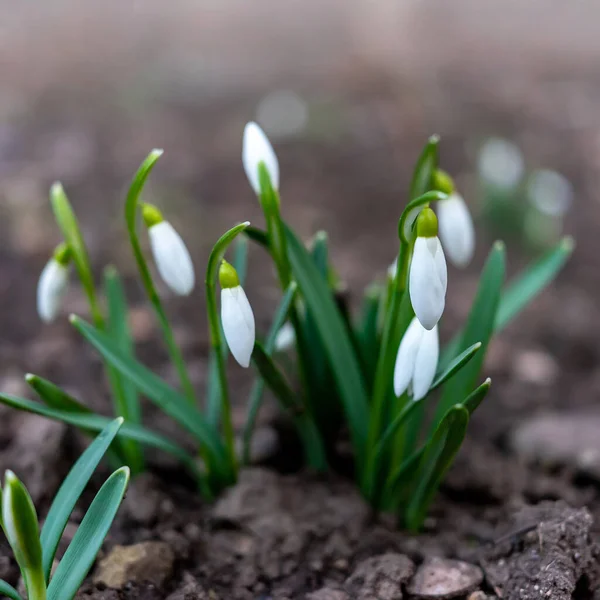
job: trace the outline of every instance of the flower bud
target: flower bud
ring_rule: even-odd
[[[65,293],[67,288],[71,255],[69,247],[65,244],[61,244],[56,249],[53,256],[48,262],[44,268],[40,276],[37,289],[37,308],[40,318],[47,323],[52,322],[58,314]]]

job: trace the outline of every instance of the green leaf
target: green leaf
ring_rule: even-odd
[[[488,378],[461,402],[461,405],[465,406],[471,415],[481,403],[487,394],[491,386],[491,380],[492,379]]]
[[[289,261],[307,307],[314,317],[321,340],[326,349],[339,394],[344,406],[350,430],[353,445],[358,461],[364,460],[368,421],[368,408],[366,390],[361,374],[360,365],[356,356],[344,322],[336,306],[330,290],[320,274],[311,257],[291,229],[285,225]]]
[[[137,388],[142,393],[157,405],[161,410],[179,423],[204,445],[219,473],[226,477],[230,474],[225,466],[227,462],[224,447],[216,430],[208,425],[203,416],[196,407],[191,405],[185,397],[159,377],[136,360],[123,354],[113,341],[107,336],[76,316],[72,316],[71,321],[78,331],[95,347],[105,360],[131,381]]]
[[[43,405],[31,400],[5,394],[0,394],[0,403],[4,404],[13,408],[62,422],[78,428],[87,433],[96,433],[101,431],[113,421],[107,417],[91,413],[79,413]],[[131,439],[140,443],[153,447],[170,454],[182,462],[194,475],[198,476],[198,470],[192,457],[182,448],[165,437],[140,425],[124,422],[117,436],[127,439]]]
[[[429,442],[418,467],[418,484],[411,498],[406,514],[406,524],[412,531],[420,528],[432,501],[445,474],[452,463],[464,439],[469,419],[469,412],[465,406],[456,405],[448,410]]]
[[[55,554],[64,529],[77,502],[95,470],[123,423],[124,419],[120,417],[110,423],[90,445],[77,461],[64,480],[53,501],[42,529],[40,538],[42,549],[44,575],[48,583]]]
[[[247,465],[249,462],[250,443],[258,413],[262,404],[263,394],[265,385],[263,379],[259,377],[255,382],[251,391],[248,402],[248,411],[243,433],[244,453],[244,461]],[[274,352],[276,338],[279,331],[287,319],[289,311],[296,294],[297,288],[297,284],[293,281],[287,288],[277,309],[267,336],[264,349],[269,356]]]
[[[464,351],[449,364],[442,373],[437,376],[430,388],[428,393],[436,389],[450,379],[453,375],[461,370],[476,354],[480,349],[482,345],[481,342],[476,342]]]
[[[46,587],[42,568],[42,552],[39,535],[39,527],[36,511],[30,495],[25,487],[12,471],[6,471],[4,487],[2,491],[2,523],[5,534],[10,545],[25,581],[29,597],[34,598]]]
[[[286,381],[283,375],[263,348],[260,343],[256,342],[252,355],[252,359],[262,378],[278,399],[283,408],[289,411],[298,430],[299,435],[302,440],[308,463],[315,469],[323,471],[327,469],[326,455],[320,434],[313,421],[306,413]]]
[[[439,136],[433,134],[429,139],[420,156],[417,162],[413,175],[410,188],[410,195],[411,199],[416,198],[429,191],[431,188],[432,177],[438,165],[438,154]]]
[[[465,348],[480,341],[482,345],[476,356],[453,377],[446,384],[436,411],[434,426],[438,425],[448,409],[460,399],[465,397],[473,387],[478,377],[485,358],[487,348],[494,332],[494,328],[505,272],[505,252],[504,245],[500,242],[496,242],[492,248],[481,276],[477,292],[465,327],[462,333],[459,348]]]
[[[372,387],[377,361],[377,355],[379,344],[379,337],[378,326],[380,311],[380,307],[383,291],[380,286],[372,285],[366,291],[363,300],[359,320],[355,327],[355,338],[357,341],[360,352],[363,365],[363,369],[368,386]]]
[[[572,238],[566,237],[553,249],[547,252],[544,256],[531,266],[513,282],[509,286],[503,294],[500,305],[497,312],[495,324],[495,330],[500,331],[531,302],[534,297],[541,291],[554,279],[573,251],[574,243]]]
[[[501,298],[496,317],[494,328],[495,333],[502,331],[555,277],[571,254],[574,246],[572,238],[566,237],[553,249],[549,251],[535,263],[531,265],[513,281],[503,293]],[[457,354],[459,348],[460,338],[460,333],[444,348],[440,362],[440,366],[447,364],[451,358]]]
[[[69,412],[88,414],[92,414],[91,409],[84,405],[51,382],[34,374],[28,373],[25,377],[26,381],[30,386],[47,405],[53,408]]]
[[[249,226],[244,231],[245,236],[249,239],[265,249],[265,250],[269,251],[269,241],[268,234],[266,231],[259,229],[255,227]]]
[[[48,600],[71,600],[75,595],[93,563],[111,526],[124,495],[130,476],[128,467],[123,467],[112,474],[103,485],[94,499],[82,521],[55,572],[48,588]]]
[[[4,595],[11,600],[23,600],[16,589],[9,584],[5,580],[0,580],[0,594]]]
[[[108,303],[107,333],[116,343],[125,355],[134,356],[133,344],[127,320],[127,305],[124,291],[118,272],[112,267],[108,267],[104,272],[105,291]],[[115,407],[115,413],[130,422],[141,423],[141,411],[137,391],[133,385],[113,368],[108,368],[108,374],[113,390],[113,396]],[[130,440],[121,440],[121,449],[127,463],[134,475],[144,470],[144,463],[142,451],[138,444]]]

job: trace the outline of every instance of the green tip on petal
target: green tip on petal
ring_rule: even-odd
[[[54,260],[59,264],[63,266],[68,266],[71,260],[71,251],[69,245],[65,242],[63,242],[55,248],[53,255]]]
[[[151,228],[151,227],[160,223],[164,221],[163,215],[159,209],[155,206],[147,203],[142,203],[142,216],[145,224],[147,228]]]
[[[237,272],[233,266],[223,259],[219,268],[219,280],[220,284],[223,289],[239,287],[240,284]]]
[[[416,221],[416,228],[417,236],[426,238],[435,237],[438,235],[438,221],[434,211],[430,208],[426,206],[420,213]]]
[[[432,180],[432,185],[433,189],[444,193],[449,195],[453,193],[455,188],[454,182],[452,178],[445,170],[438,169],[433,173]]]

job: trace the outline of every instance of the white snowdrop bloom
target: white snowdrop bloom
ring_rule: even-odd
[[[161,213],[157,208],[146,203],[143,207],[143,216],[148,229],[153,256],[160,276],[171,290],[178,295],[185,296],[191,293],[195,284],[195,277],[193,264],[188,250],[180,235],[176,231],[171,224],[163,220]]]
[[[409,275],[409,290],[411,302],[415,314],[425,329],[431,330],[438,322],[444,310],[447,285],[447,268],[444,253],[440,241],[437,236],[437,219],[434,212],[429,208],[424,208],[417,219],[417,238],[415,242]]]
[[[499,138],[490,138],[485,143],[480,151],[478,159],[478,168],[480,176],[489,183],[498,187],[508,189],[515,187],[522,178],[524,171],[524,160],[521,152],[518,146],[507,140]]]
[[[276,336],[274,345],[276,352],[283,352],[289,349],[294,345],[295,341],[295,333],[294,329],[292,325],[289,321],[286,321],[279,330]]]
[[[50,259],[44,268],[40,276],[37,288],[37,310],[40,317],[44,322],[49,323],[55,319],[59,312],[63,298],[67,288],[69,272],[68,262],[63,263],[56,255]]]
[[[438,329],[436,325],[430,330],[425,329],[416,317],[414,318],[408,328],[400,344],[397,355],[394,372],[394,392],[398,398],[408,389],[415,401],[422,399],[427,393],[434,379],[437,368],[439,353],[439,346]]]
[[[254,122],[248,122],[244,130],[243,140],[242,159],[244,168],[249,181],[256,194],[260,196],[259,167],[259,163],[263,161],[270,176],[272,186],[275,190],[279,190],[279,166],[277,158],[272,146],[262,129]]]
[[[475,233],[472,219],[468,208],[462,196],[455,192],[446,199],[437,202],[437,212],[439,224],[439,235],[445,252],[451,262],[458,267],[466,267],[473,257],[475,246]]]
[[[219,276],[221,287],[221,321],[227,344],[234,358],[242,367],[248,368],[255,341],[255,322],[253,312],[246,295],[240,284],[236,271],[229,263],[223,261],[219,271]]]

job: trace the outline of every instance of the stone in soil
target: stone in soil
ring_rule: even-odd
[[[483,579],[483,574],[479,567],[465,562],[435,557],[427,560],[420,566],[407,587],[407,592],[412,596],[425,600],[441,600],[464,596],[479,586]]]
[[[150,541],[128,546],[115,546],[107,556],[101,560],[93,580],[96,585],[103,585],[111,588],[120,589],[130,582],[142,583],[146,582],[161,588],[165,583],[172,576],[175,558],[173,551],[167,543]]]
[[[600,481],[600,412],[588,412],[572,412],[565,414],[556,414],[546,413],[535,416],[523,422],[516,428],[511,437],[512,448],[521,456],[530,461],[534,461],[549,466],[566,466]]]
[[[412,576],[414,572],[414,564],[407,556],[395,553],[389,553],[369,558],[359,563],[352,574],[346,581],[345,585],[351,597],[357,600],[399,600],[403,599],[402,587]]]

